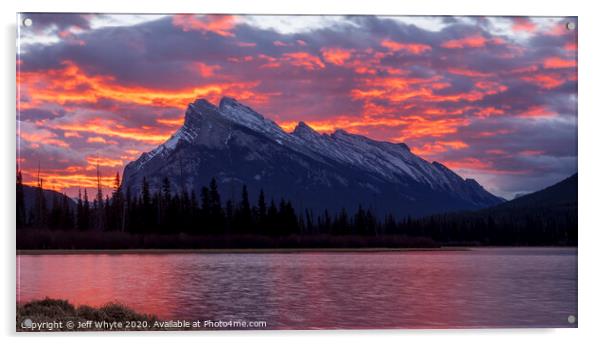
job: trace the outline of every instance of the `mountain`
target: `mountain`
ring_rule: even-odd
[[[27,215],[35,205],[36,195],[38,192],[38,188],[26,185],[23,185],[24,204]],[[64,194],[53,190],[43,189],[43,194],[46,201],[47,208],[50,209],[52,206],[55,199],[59,202],[61,202],[64,196]],[[76,203],[70,198],[68,198],[68,204],[71,209],[75,211]]]
[[[518,213],[531,212],[534,210],[543,210],[555,212],[558,211],[572,211],[577,212],[577,206],[578,200],[577,196],[578,190],[578,178],[576,172],[575,174],[553,185],[539,191],[521,196],[510,201],[505,202],[483,211],[498,213],[507,212]]]
[[[545,189],[485,209],[438,215],[424,219],[425,225],[435,221],[442,229],[458,229],[453,232],[446,231],[440,232],[435,237],[438,241],[450,243],[475,243],[491,245],[577,245],[578,223],[578,182],[577,173]]]
[[[243,184],[247,185],[251,199],[256,197],[262,188],[268,197],[291,199],[296,207],[320,210],[325,208],[337,211],[344,207],[354,211],[360,204],[382,215],[388,212],[398,216],[421,215],[457,210],[473,210],[498,204],[504,200],[488,192],[473,179],[464,179],[440,163],[430,163],[412,153],[407,145],[380,141],[338,130],[331,134],[320,134],[301,121],[291,133],[287,133],[274,122],[232,98],[223,97],[217,107],[202,98],[191,103],[186,111],[184,124],[166,142],[127,165],[124,170],[123,185],[136,195],[140,191],[143,178],[148,179],[151,189],[158,190],[164,177],[168,177],[176,190],[195,190],[198,194],[200,187],[208,184],[213,176],[217,179],[223,199],[237,199]]]

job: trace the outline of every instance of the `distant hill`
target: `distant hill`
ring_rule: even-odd
[[[25,206],[26,214],[29,214],[29,212],[35,203],[37,188],[25,185],[23,185],[24,193],[24,202]],[[64,195],[58,191],[44,189],[43,193],[46,200],[46,204],[48,208],[52,207],[53,200],[56,198],[57,200],[61,201]],[[71,209],[74,210],[76,207],[76,202],[72,199],[68,197],[68,202]]]
[[[546,188],[494,206],[476,211],[443,214],[422,219],[418,222],[426,233],[434,233],[437,240],[446,243],[462,243],[471,242],[488,245],[577,245],[578,177],[574,175]]]
[[[496,213],[500,212],[504,213],[509,211],[516,212],[530,212],[536,210],[556,211],[565,210],[563,211],[573,210],[576,212],[577,208],[578,176],[575,174],[564,180],[537,192],[531,193],[487,209],[487,212],[491,212]]]

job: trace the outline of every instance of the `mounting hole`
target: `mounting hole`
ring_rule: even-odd
[[[567,29],[570,30],[574,30],[576,28],[576,24],[573,22],[568,22],[566,25]]]
[[[569,315],[567,319],[568,323],[573,324],[576,322],[576,317],[573,315]]]
[[[27,27],[28,27],[32,26],[33,22],[31,18],[25,18],[23,21],[23,25]]]

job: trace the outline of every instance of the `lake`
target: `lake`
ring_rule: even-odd
[[[477,248],[465,251],[357,252],[326,252],[255,254],[109,254],[17,255],[17,300],[23,302],[46,297],[68,299],[71,303],[98,306],[111,301],[122,302],[139,312],[156,314],[162,319],[266,321],[268,329],[399,328],[521,327],[576,327],[577,323],[569,324],[568,315],[577,315],[577,248]]]

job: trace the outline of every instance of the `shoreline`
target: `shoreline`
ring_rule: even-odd
[[[16,250],[16,255],[84,255],[88,254],[92,255],[97,254],[115,255],[132,254],[163,255],[176,254],[270,254],[315,253],[359,253],[396,252],[459,251],[470,251],[471,249],[467,247],[448,247],[426,248],[399,248],[371,247],[369,248],[263,248],[203,249],[28,249]]]

